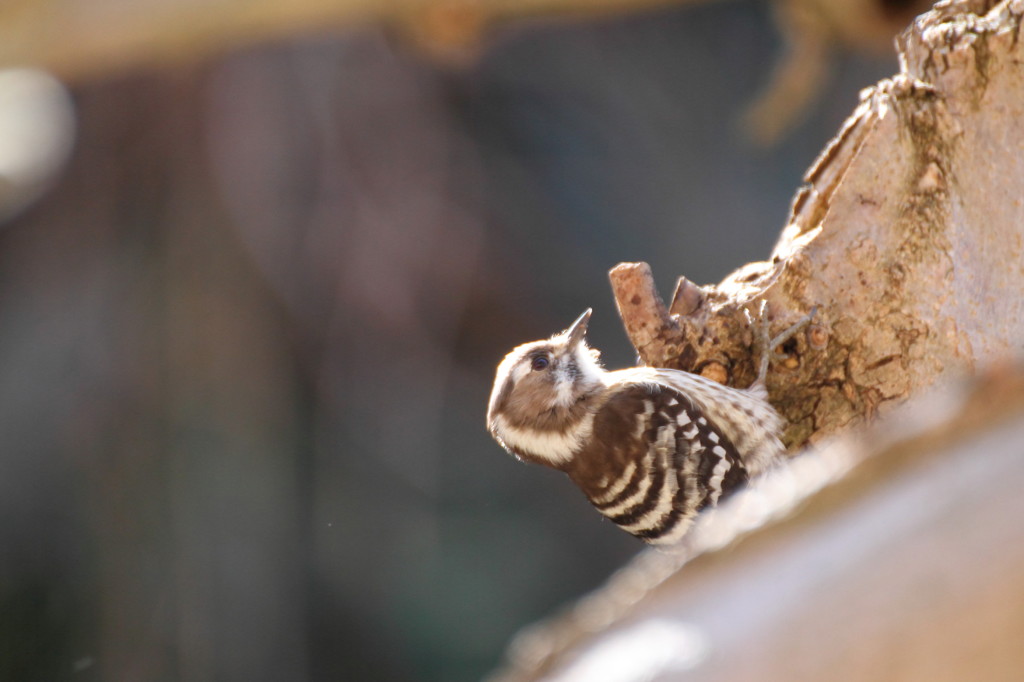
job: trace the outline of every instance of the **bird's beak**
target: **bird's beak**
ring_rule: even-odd
[[[587,309],[570,327],[565,333],[568,340],[569,347],[576,347],[582,342],[586,335],[589,320],[592,313],[592,309]]]

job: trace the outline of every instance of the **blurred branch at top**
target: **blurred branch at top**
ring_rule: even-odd
[[[9,0],[0,7],[0,66],[32,64],[50,70],[63,79],[98,78],[113,72],[192,61],[248,44],[285,39],[291,35],[373,23],[389,26],[400,39],[432,59],[446,64],[471,64],[501,32],[528,19],[574,19],[606,16],[715,0],[396,0],[386,3],[369,0],[225,0],[216,4],[194,0],[93,0],[85,5],[78,0]],[[786,53],[778,62],[774,76],[747,112],[744,122],[750,136],[764,145],[775,141],[797,122],[816,96],[828,72],[829,56],[837,47],[872,52],[891,49],[893,37],[919,12],[931,5],[925,0],[774,0],[775,14],[786,43]]]
[[[193,60],[249,44],[286,39],[292,35],[371,24],[385,24],[429,54],[447,61],[470,58],[479,51],[498,27],[515,19],[555,15],[586,16],[676,5],[690,0],[394,0],[386,3],[375,0],[226,0],[212,4],[201,0],[92,0],[85,5],[78,0],[9,0],[0,6],[0,66],[30,63],[51,70],[66,79],[91,78],[115,71]]]

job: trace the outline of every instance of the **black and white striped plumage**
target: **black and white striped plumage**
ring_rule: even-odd
[[[565,471],[600,512],[628,532],[650,543],[671,544],[683,536],[697,514],[766,469],[784,449],[778,437],[783,421],[767,401],[767,394],[761,382],[746,390],[732,389],[694,374],[675,370],[643,367],[609,372],[600,366],[597,351],[588,348],[584,338],[590,314],[589,309],[568,330],[547,340],[521,345],[508,354],[498,368],[488,410],[488,428],[496,440],[516,457]]]

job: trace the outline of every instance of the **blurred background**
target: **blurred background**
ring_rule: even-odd
[[[483,421],[495,365],[512,346],[562,330],[587,306],[595,308],[590,337],[612,368],[635,362],[612,303],[605,272],[619,261],[648,260],[667,296],[679,274],[703,284],[768,255],[804,171],[856,105],[858,90],[897,70],[893,53],[838,48],[814,101],[775,144],[754,144],[741,119],[791,46],[769,3],[739,0],[519,21],[474,46],[437,44],[383,22],[321,23],[245,41],[219,35],[203,23],[172,59],[76,61],[74,47],[91,11],[126,4],[22,2],[0,9],[0,36],[9,36],[42,6],[59,26],[51,74],[13,68],[48,66],[41,34],[23,34],[0,58],[0,442],[0,680],[475,680],[497,665],[506,642],[520,628],[597,585],[642,546],[601,518],[563,476],[516,462],[488,438]]]

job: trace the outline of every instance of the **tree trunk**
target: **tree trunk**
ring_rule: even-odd
[[[754,322],[764,301],[774,330],[784,329],[817,305],[816,321],[798,338],[788,361],[776,365],[767,382],[774,401],[789,421],[786,442],[793,446],[820,440],[847,426],[867,420],[942,378],[1018,352],[1024,335],[1024,304],[1020,296],[1003,294],[1021,290],[1024,271],[1024,135],[1024,70],[1018,68],[1024,51],[1018,41],[1023,4],[1019,0],[997,3],[967,0],[942,4],[920,17],[900,38],[901,73],[864,91],[860,105],[811,168],[793,202],[791,216],[769,261],[745,265],[717,285],[698,287],[683,278],[669,309],[660,302],[644,264],[622,264],[610,273],[627,332],[646,364],[683,368],[741,387],[754,379]]]

